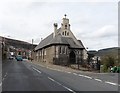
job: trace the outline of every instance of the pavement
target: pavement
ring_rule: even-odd
[[[94,74],[90,72],[86,72],[80,71],[72,70],[69,68],[57,66],[54,66],[46,65],[39,63],[40,64],[27,61],[21,61],[11,60],[9,61],[4,62],[3,67],[3,72],[2,81],[0,86],[2,86],[2,90],[3,92],[6,91],[25,91],[25,93],[28,91],[31,93],[33,90],[33,93],[37,92],[36,91],[40,93],[45,91],[54,92],[58,92],[63,93],[61,92],[76,93],[88,93],[86,92],[93,93],[97,93],[98,91],[102,93],[117,93],[119,85],[116,80],[118,80],[117,74],[113,75],[115,74]],[[107,77],[107,81],[106,79]]]

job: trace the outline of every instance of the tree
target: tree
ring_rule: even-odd
[[[101,61],[103,65],[103,72],[108,72],[108,70],[110,67],[111,65],[113,67],[116,63],[116,58],[115,57],[111,55],[107,55],[107,56],[102,57]]]

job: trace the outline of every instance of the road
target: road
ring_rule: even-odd
[[[50,68],[43,67],[32,63],[30,62],[24,61],[20,62],[22,61],[11,60],[13,61],[8,61],[4,62],[3,66],[2,75],[2,82],[1,87],[2,85],[2,91],[26,91],[25,93],[28,91],[31,93],[33,90],[33,93],[35,93],[35,91],[38,91],[40,93],[44,91],[58,92],[58,91],[62,92],[75,93],[79,92],[80,93],[86,93],[86,92],[90,93],[91,90],[91,93],[97,93],[97,91],[103,91],[100,93],[118,93],[113,91],[118,91],[118,86],[120,86],[120,85],[116,83],[108,82],[109,80],[109,76],[104,75],[106,74],[96,75],[96,76],[100,77],[106,81],[103,81],[94,77],[95,75],[90,75],[88,76],[82,73],[76,73],[61,71]],[[106,78],[107,77],[108,77],[108,81],[105,80]]]

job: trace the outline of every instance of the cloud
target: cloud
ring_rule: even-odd
[[[117,27],[113,25],[107,25],[102,27],[96,31],[95,30],[93,34],[92,32],[92,36],[94,37],[101,38],[107,37],[116,36],[118,35]]]
[[[102,27],[97,29],[98,30],[93,31],[90,33],[91,32],[85,33],[88,31],[83,31],[86,29],[78,30],[81,32],[75,32],[78,33],[77,36],[77,38],[82,40],[84,45],[90,49],[95,49],[96,50],[104,48],[102,47],[106,48],[118,46],[118,33],[117,26],[115,25],[106,25]]]
[[[40,42],[40,38],[44,38],[53,32],[53,23],[57,22],[60,28],[60,26],[65,13],[69,16],[66,16],[70,19],[71,29],[77,38],[82,40],[85,46],[87,46],[93,48],[93,46],[97,49],[99,45],[99,49],[101,47],[107,46],[113,43],[113,40],[115,40],[117,33],[117,9],[116,7],[117,3],[100,3],[96,0],[95,2],[89,3],[84,3],[72,2],[67,3],[63,2],[59,3],[55,2],[49,3],[51,2],[43,2],[36,0],[19,0],[15,1],[13,0],[7,1],[9,0],[2,0],[4,1],[0,1],[0,35],[1,33],[5,36],[9,35],[14,38],[30,42],[31,44],[31,40],[34,39],[34,43],[38,43]],[[109,44],[105,42],[107,42],[106,38],[109,38],[112,42]]]

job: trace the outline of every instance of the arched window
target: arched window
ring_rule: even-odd
[[[66,35],[66,30],[65,32],[65,37]]]
[[[64,35],[64,32],[62,32],[62,35]]]
[[[67,25],[65,25],[65,29],[67,29]]]
[[[62,49],[62,53],[65,54],[65,45]]]
[[[62,48],[60,46],[59,48],[59,52],[61,55],[62,51]]]
[[[41,52],[41,56],[43,56],[42,53],[42,49]]]
[[[68,51],[66,46],[65,49],[65,54],[68,54]]]

